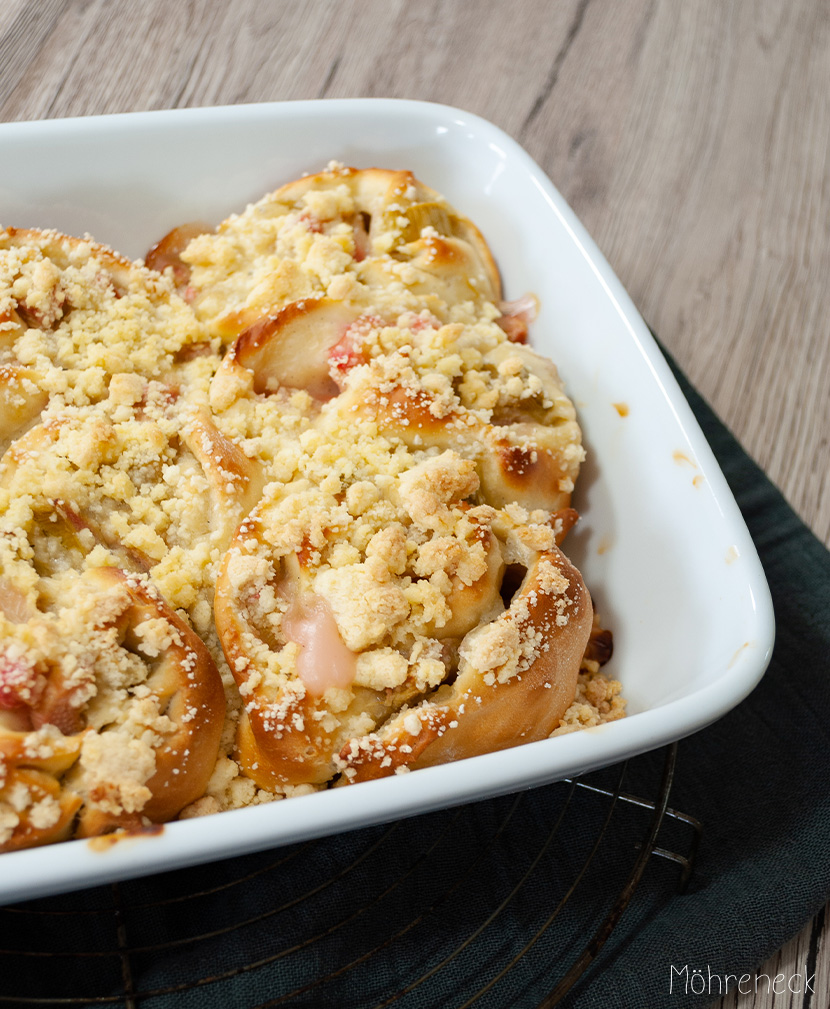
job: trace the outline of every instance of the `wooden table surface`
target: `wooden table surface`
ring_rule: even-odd
[[[830,12],[827,0],[605,0],[309,0],[182,0],[176,4],[159,0],[0,0],[0,121],[274,100],[368,96],[413,98],[443,102],[483,115],[515,137],[543,167],[588,228],[639,307],[688,375],[821,540],[830,542]],[[815,1008],[830,1003],[830,942],[824,943],[823,913],[764,967],[767,973],[793,974],[817,951]],[[727,997],[724,1008],[807,1006],[802,995]]]

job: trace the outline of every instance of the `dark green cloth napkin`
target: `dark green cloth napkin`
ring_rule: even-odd
[[[743,992],[754,986],[756,968],[820,910],[830,895],[830,554],[801,521],[675,366],[677,378],[729,482],[759,553],[772,594],[776,620],[776,642],[772,662],[762,682],[744,702],[717,723],[681,743],[671,804],[703,820],[705,829],[689,892],[662,904],[646,876],[633,904],[604,951],[602,974],[576,986],[566,1004],[578,1008],[706,1005],[718,991],[716,976],[752,974],[752,981],[743,981]],[[707,990],[696,996],[670,968],[700,970]],[[635,762],[632,771],[635,783],[643,762]],[[792,988],[804,987],[805,977],[792,981]],[[759,978],[759,991],[766,991],[768,981]]]
[[[93,995],[113,999],[132,988],[139,1009],[231,1009],[284,1004],[314,1008],[360,1009],[393,1003],[402,1009],[462,1008],[479,990],[478,1009],[538,1006],[582,951],[623,885],[648,829],[650,811],[583,788],[560,784],[284,849],[36,902],[19,911],[0,911],[0,1005],[41,998],[48,1004],[94,1004]],[[727,974],[731,989],[800,928],[830,895],[830,557],[681,375],[677,376],[738,500],[767,572],[777,615],[777,644],[771,667],[755,693],[721,721],[681,743],[670,805],[703,821],[704,832],[689,890],[678,893],[676,864],[652,857],[630,905],[599,956],[561,1003],[569,1009],[654,1009],[708,1004]],[[596,788],[652,797],[658,792],[667,752],[663,749],[587,777]],[[657,843],[684,853],[691,837],[684,825],[667,822]],[[535,945],[502,977],[502,972],[537,934]],[[550,912],[574,888],[553,922]]]

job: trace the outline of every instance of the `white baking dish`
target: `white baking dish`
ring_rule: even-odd
[[[335,158],[350,165],[411,169],[478,224],[498,258],[508,299],[533,291],[542,304],[531,342],[556,361],[579,412],[589,456],[574,501],[584,517],[566,546],[585,575],[605,625],[614,630],[615,652],[609,672],[623,681],[630,717],[610,725],[406,775],[164,827],[159,835],[130,839],[100,850],[82,840],[0,856],[0,901],[16,900],[234,855],[408,815],[551,781],[631,756],[696,731],[737,704],[759,681],[771,656],[774,628],[770,595],[753,544],[717,464],[655,343],[626,293],[581,225],[538,166],[505,133],[478,117],[444,106],[384,100],[344,100],[229,107],[2,125],[0,129],[0,221],[7,225],[48,227],[93,236],[136,258],[171,227],[193,219],[217,221],[268,191]]]

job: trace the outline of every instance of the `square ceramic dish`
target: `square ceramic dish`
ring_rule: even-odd
[[[194,219],[218,221],[279,185],[336,159],[350,165],[410,169],[478,224],[498,259],[508,299],[535,292],[542,308],[531,332],[532,345],[555,360],[579,412],[589,457],[574,497],[583,519],[566,546],[580,567],[616,644],[610,674],[622,680],[630,717],[612,724],[406,775],[166,826],[159,835],[125,840],[100,851],[84,841],[0,855],[0,901],[12,901],[220,858],[401,817],[552,781],[632,756],[698,730],[737,704],[759,681],[771,656],[774,628],[770,596],[758,558],[734,500],[679,388],[633,304],[580,223],[539,167],[509,136],[480,118],[445,106],[385,100],[345,100],[228,107],[1,125],[0,220],[5,225],[51,227],[73,234],[88,233],[135,258],[172,227]]]

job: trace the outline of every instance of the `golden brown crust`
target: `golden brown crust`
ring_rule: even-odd
[[[24,248],[37,247],[60,267],[68,265],[78,256],[84,260],[89,255],[106,268],[111,276],[107,283],[120,283],[126,286],[130,283],[130,275],[133,265],[130,260],[108,247],[86,238],[81,239],[52,230],[28,229],[8,227],[2,240],[3,247],[16,247]]]
[[[0,708],[0,853],[65,840],[71,833],[75,816],[82,802],[81,796],[59,783],[59,777],[77,760],[84,736],[64,737],[58,732],[37,733],[23,730],[26,720],[13,712]]]
[[[0,790],[0,827],[4,818],[2,806],[12,810],[16,821],[3,832],[8,838],[0,844],[0,852],[18,850],[68,839],[71,835],[75,816],[82,803],[81,797],[62,786],[53,775],[27,767],[20,767],[9,772]],[[25,795],[23,808],[17,810],[18,795]]]
[[[499,509],[514,501],[532,510],[538,508],[555,512],[569,507],[571,494],[583,455],[580,436],[572,405],[563,395],[559,396],[561,419],[554,427],[538,421],[520,407],[516,407],[509,422],[495,424],[482,419],[480,415],[458,403],[447,404],[427,390],[409,385],[371,381],[356,383],[343,397],[343,409],[376,423],[381,434],[398,439],[413,450],[431,447],[455,450],[476,462],[484,500]]]
[[[237,444],[218,429],[206,408],[202,407],[188,417],[182,429],[182,441],[198,462],[207,481],[209,490],[208,518],[218,548],[223,551],[227,548],[236,529],[260,498],[264,483],[261,461],[246,455]]]
[[[190,268],[181,258],[181,254],[193,239],[199,235],[212,230],[210,225],[202,222],[192,222],[173,229],[151,248],[145,256],[145,265],[150,269],[162,274],[169,269],[176,287],[180,294],[187,299],[190,274]]]
[[[241,335],[226,358],[251,371],[254,377],[253,390],[258,393],[274,392],[282,386],[305,389],[316,399],[325,400],[338,393],[338,388],[330,376],[329,355],[361,313],[360,309],[348,303],[327,298],[311,298],[291,303],[272,315],[265,317]]]
[[[393,773],[400,768],[416,769],[511,747],[549,737],[573,700],[581,658],[591,631],[593,612],[589,595],[578,571],[558,549],[542,554],[531,566],[509,608],[493,622],[479,627],[461,646],[462,660],[454,683],[437,691],[435,697],[397,715],[376,732],[349,742],[339,754],[347,782],[363,781]]]
[[[171,361],[178,351],[204,340],[204,332],[167,280],[95,242],[45,230],[8,228],[0,231],[0,452],[38,420],[49,403],[57,405],[85,405],[107,398],[109,375],[132,372],[152,379],[176,370]]]
[[[180,255],[190,269],[190,288],[195,312],[223,342],[231,342],[247,329],[295,301],[326,295],[349,287],[357,304],[375,304],[387,289],[394,288],[396,299],[417,310],[424,305],[440,311],[465,303],[497,303],[501,296],[499,273],[489,249],[477,228],[432,190],[420,183],[410,172],[371,168],[361,170],[333,165],[326,171],[289,183],[220,225],[214,233],[198,236]]]
[[[201,640],[142,577],[113,568],[98,568],[65,582],[74,595],[74,607],[63,606],[57,614],[37,613],[14,625],[0,613],[6,645],[0,657],[0,685],[4,690],[5,728],[0,724],[0,754],[9,789],[17,790],[17,806],[10,792],[3,799],[7,821],[14,813],[19,818],[4,843],[25,846],[34,835],[31,810],[46,803],[52,815],[39,817],[53,833],[68,834],[74,813],[81,809],[77,836],[90,836],[121,827],[137,827],[146,821],[165,822],[203,793],[217,758],[225,706],[224,691],[216,666]],[[56,817],[54,802],[61,806],[61,820]]]
[[[122,647],[148,652],[151,660],[145,685],[157,702],[159,714],[171,721],[172,727],[154,748],[155,771],[144,785],[151,795],[138,812],[152,822],[165,822],[175,817],[182,808],[203,794],[217,757],[225,710],[224,690],[214,663],[202,641],[166,603],[146,583],[117,569],[109,568],[87,572],[86,579],[95,590],[105,593],[126,592],[125,606],[100,628],[118,627],[119,636],[123,636]],[[97,834],[121,824],[124,812],[113,815],[108,809],[92,809],[88,804],[80,816],[79,837]],[[137,629],[149,627],[163,638],[158,642],[137,635]],[[86,797],[95,799],[94,785]]]

